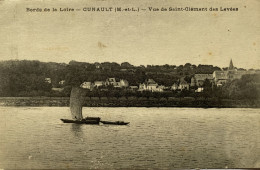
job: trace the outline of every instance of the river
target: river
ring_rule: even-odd
[[[60,121],[60,118],[70,118],[69,107],[0,107],[0,168],[21,168],[25,169],[36,168],[46,169],[69,168],[106,169],[146,169],[150,168],[161,169],[184,168],[253,168],[260,167],[260,153],[259,148],[260,135],[259,131],[260,127],[260,109],[242,109],[236,108],[228,109],[176,108],[105,108],[99,107],[91,108],[83,107],[83,116],[98,116],[105,120],[121,120],[130,122],[128,126],[105,125],[87,125],[65,124]]]

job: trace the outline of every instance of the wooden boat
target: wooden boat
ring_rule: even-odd
[[[120,125],[125,125],[129,124],[129,122],[119,121],[113,121],[115,122],[109,121],[100,121],[100,118],[98,117],[89,117],[83,118],[82,113],[82,107],[84,103],[87,91],[79,87],[72,87],[70,98],[70,107],[71,115],[72,119],[59,119],[63,122],[66,123],[85,124],[99,124],[99,122],[102,122],[103,124]]]
[[[60,119],[62,122],[67,123],[84,124],[99,124],[100,120],[100,118],[98,117],[89,117],[83,118],[82,113],[82,108],[85,98],[87,91],[79,87],[72,87],[70,98],[70,107],[71,115],[72,119]]]
[[[85,120],[91,120],[98,121],[98,122],[102,119],[99,117],[86,117]]]
[[[63,123],[68,123],[83,124],[99,124],[100,120],[100,118],[92,117],[87,117],[87,118],[80,120],[65,119],[61,119],[62,122],[63,120]]]
[[[118,125],[126,125],[130,123],[131,122],[117,121],[99,121],[104,124]]]

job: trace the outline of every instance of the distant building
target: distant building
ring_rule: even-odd
[[[228,70],[234,70],[235,69],[233,65],[232,59],[231,59]]]
[[[45,78],[45,82],[49,83],[50,85],[51,83],[51,78]]]
[[[228,78],[227,73],[227,71],[214,71],[213,73],[214,83],[218,86],[220,86],[227,82]]]
[[[250,71],[244,70],[237,70],[234,66],[232,60],[231,58],[231,60],[227,71],[214,71],[213,74],[213,78],[214,82],[217,86],[221,86],[228,81],[236,79],[240,79],[243,75],[250,74],[254,74],[257,72],[254,70],[248,70]]]
[[[191,82],[191,86],[199,86],[197,87],[203,86],[205,80],[207,79],[211,82],[213,82],[213,75],[211,74],[195,74],[193,78],[192,76]]]
[[[203,92],[204,88],[202,87],[197,87],[199,88],[194,91],[196,92]]]
[[[192,77],[191,80],[191,87],[192,87],[196,86],[196,81],[194,77]]]
[[[146,85],[145,83],[140,83],[139,86],[139,91],[147,90]]]
[[[178,84],[176,83],[174,83],[171,87],[172,90],[177,90],[178,88]]]
[[[146,87],[146,91],[147,90],[154,92],[152,91],[157,91],[158,84],[152,79],[147,79],[149,80],[145,83]]]
[[[183,79],[182,79],[179,84],[178,89],[182,90],[186,90],[184,89],[189,90],[189,84]]]
[[[58,82],[60,83],[58,84],[63,85],[65,82],[65,80],[62,80]]]
[[[129,85],[128,81],[123,79],[120,79],[119,85],[121,86],[119,87],[128,87]]]
[[[147,84],[146,86],[146,90],[153,91],[157,91],[158,84]]]
[[[116,78],[108,78],[107,80],[106,78],[105,84],[106,86],[111,85],[118,88],[127,87],[129,86],[129,84],[127,80],[122,79],[121,78],[119,82],[116,81]]]
[[[232,59],[231,60],[228,68],[229,69],[225,71],[223,70],[218,70],[213,72],[213,74],[195,74],[191,79],[191,86],[195,86],[202,87],[205,80],[207,79],[212,83],[213,83],[218,86],[222,86],[224,84],[228,81],[236,79],[240,79],[243,75],[248,74],[254,74],[257,72],[254,70],[247,71],[245,70],[238,70],[234,67]]]
[[[95,81],[94,84],[95,87],[104,86],[105,84],[105,82],[103,81]]]
[[[189,90],[190,84],[189,86],[189,82],[188,84],[184,79],[180,79],[182,80],[179,80],[179,82],[175,83],[171,86],[171,90],[185,90],[183,89]]]
[[[141,83],[139,86],[139,91],[146,91],[159,92],[163,92],[164,88],[165,88],[164,86],[160,86],[152,79],[148,79],[145,83]]]
[[[119,86],[119,84],[117,83],[115,78],[110,78],[106,79],[105,85],[113,85],[115,88],[115,86]]]
[[[90,82],[83,82],[80,86],[81,88],[88,89],[92,89],[93,88],[93,84]]]

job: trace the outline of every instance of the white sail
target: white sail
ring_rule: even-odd
[[[85,98],[87,91],[79,87],[72,87],[70,98],[70,108],[72,119],[82,120],[83,119],[82,112],[82,106],[84,103]]]

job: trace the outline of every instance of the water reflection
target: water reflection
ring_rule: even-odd
[[[83,137],[82,124],[71,124],[71,128],[70,129],[72,133],[74,136],[74,137],[78,138],[82,138]]]

